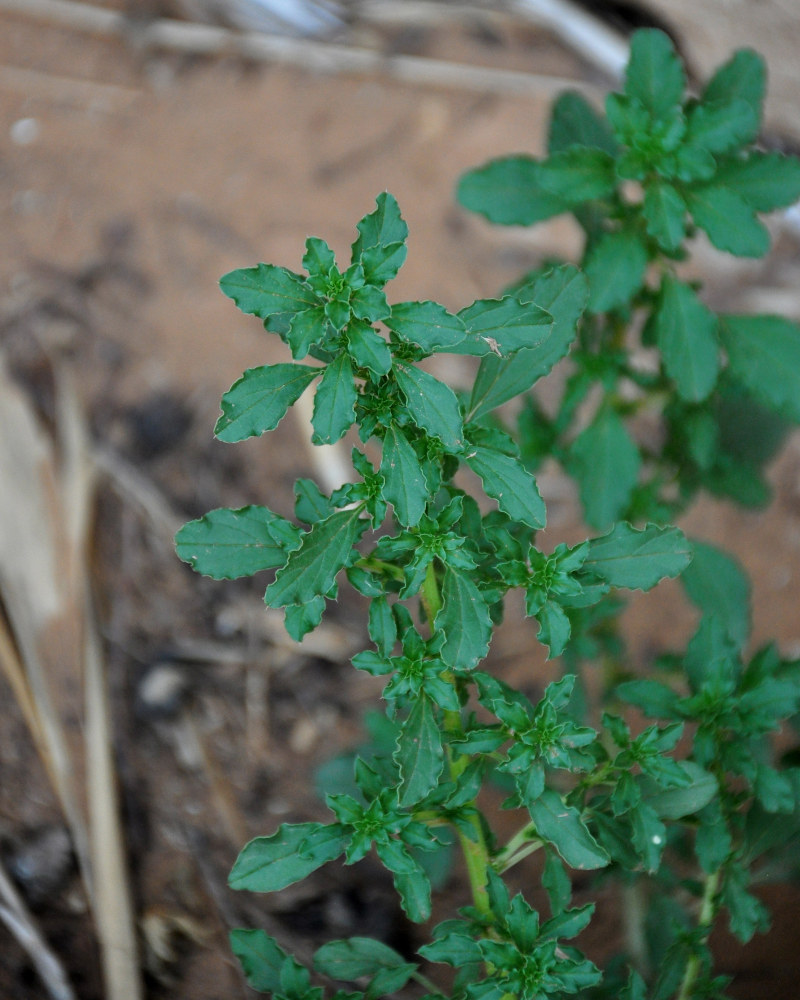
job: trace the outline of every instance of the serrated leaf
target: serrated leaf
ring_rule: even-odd
[[[240,509],[219,508],[181,527],[176,536],[176,550],[180,559],[190,564],[197,572],[215,579],[235,579],[285,564],[288,552],[300,543],[301,532],[287,520],[263,506],[251,505]]]
[[[410,920],[416,923],[422,923],[428,920],[431,914],[431,890],[430,881],[421,870],[410,875],[394,873],[393,878],[394,884],[400,896],[402,908]]]
[[[626,306],[643,284],[648,259],[646,249],[640,238],[632,232],[621,231],[604,235],[592,246],[585,261],[584,270],[589,282],[590,290],[588,304],[589,311],[599,313]]]
[[[583,822],[577,809],[566,804],[558,793],[550,789],[546,789],[538,799],[528,804],[530,814],[537,831],[542,838],[552,844],[564,860],[573,868],[579,870],[591,870],[604,867],[609,863],[609,857],[605,850],[599,845]]]
[[[459,312],[458,316],[464,323],[467,336],[460,344],[450,349],[454,353],[482,356],[491,354],[506,357],[517,351],[536,347],[548,337],[552,330],[552,315],[534,303],[523,303],[513,296],[506,296],[500,299],[479,300]]]
[[[404,985],[418,965],[409,963],[396,951],[382,942],[371,938],[361,937],[352,937],[347,939],[327,942],[316,951],[313,958],[314,968],[319,972],[333,979],[343,981],[353,981],[365,976],[371,977],[383,972],[391,971],[395,973],[397,981],[385,992],[393,992]]]
[[[615,191],[617,182],[613,157],[607,152],[601,149],[590,147],[573,147],[552,155],[540,165],[539,174],[540,183],[549,191],[570,206],[576,206],[585,201],[611,196]]]
[[[682,761],[681,766],[691,779],[691,784],[684,786],[664,789],[647,779],[641,779],[642,798],[657,815],[663,819],[676,820],[697,813],[719,794],[719,787],[716,777],[692,761]]]
[[[583,570],[601,578],[612,586],[629,589],[649,590],[664,578],[677,576],[688,566],[692,556],[692,546],[681,531],[674,527],[660,527],[651,523],[642,529],[638,529],[625,522],[619,522],[608,534],[590,541],[588,555],[583,565]]]
[[[465,670],[473,669],[487,654],[492,632],[492,625],[487,605],[473,579],[464,572],[448,567],[445,571],[442,591],[443,605],[435,619],[435,631],[444,635],[444,641],[440,653],[443,662],[454,669]]]
[[[291,405],[293,405],[311,382],[322,373],[322,369],[298,364],[275,364],[247,370],[222,397],[221,406],[222,413],[215,426],[214,433],[218,439],[227,442],[238,442],[275,429]]]
[[[392,360],[391,354],[388,344],[373,328],[368,322],[351,322],[347,328],[348,353],[353,362],[360,367],[366,369],[379,376],[387,374],[391,368]]]
[[[656,119],[662,119],[677,105],[681,103],[686,84],[685,72],[671,41],[665,33],[654,29],[639,30],[632,36],[630,59],[626,70],[625,91],[627,95],[638,100]]]
[[[291,351],[293,357],[298,360],[307,356],[312,347],[320,343],[324,339],[328,324],[324,307],[320,305],[294,314],[289,321],[285,339]]]
[[[321,824],[320,823],[283,824],[274,835],[266,837],[258,837],[246,844],[240,853],[229,875],[228,884],[232,889],[256,892],[270,892],[277,891],[305,878],[323,864],[338,857],[344,849],[344,837],[327,836],[328,829]],[[301,856],[300,849],[310,838],[318,842],[311,845],[313,849]]]
[[[644,714],[652,718],[664,719],[680,717],[676,710],[680,699],[678,694],[668,687],[660,682],[648,679],[640,679],[619,684],[615,690],[616,695],[626,702],[640,708]]]
[[[640,464],[639,452],[620,417],[611,409],[601,409],[587,428],[580,433],[571,446],[570,457],[574,474],[578,480],[580,495],[587,521],[592,527],[601,528],[617,520],[627,507],[638,479]]]
[[[373,285],[381,287],[396,276],[405,261],[407,254],[407,248],[404,243],[399,242],[385,246],[375,246],[364,250],[361,257],[361,263],[366,281]]]
[[[413,805],[425,798],[437,785],[444,766],[444,753],[441,734],[430,699],[423,693],[416,700],[408,717],[401,726],[394,758],[399,766],[402,780],[400,788],[400,805],[405,808]]]
[[[727,866],[725,879],[720,897],[723,904],[728,909],[730,930],[739,941],[746,944],[757,931],[765,931],[769,928],[770,920],[769,912],[761,901],[747,891],[749,872],[732,864]]]
[[[665,249],[671,251],[679,247],[685,235],[685,217],[688,209],[683,198],[671,184],[656,179],[646,186],[642,212],[647,224],[647,231]]]
[[[367,521],[361,519],[359,507],[334,513],[325,520],[317,523],[307,532],[303,534],[300,546],[290,553],[285,566],[277,572],[275,581],[266,589],[265,602],[272,607],[304,604],[319,596],[326,596],[334,586],[336,574],[347,564],[356,541],[367,527]]]
[[[231,949],[241,965],[249,986],[255,990],[265,992],[278,992],[280,988],[280,971],[288,956],[272,937],[262,930],[233,929],[228,933]]]
[[[756,116],[756,125],[759,121],[766,88],[766,68],[763,58],[757,53],[751,50],[744,49],[738,51],[715,72],[703,91],[702,98],[703,102],[727,102],[737,99],[744,100],[749,104]],[[756,138],[755,132],[748,138]]]
[[[290,637],[297,642],[301,642],[305,635],[314,630],[320,624],[326,608],[326,598],[320,595],[301,605],[290,605],[285,608],[285,628]]]
[[[567,92],[560,95],[553,105],[548,136],[548,151],[551,155],[566,150],[573,146],[595,147],[614,155],[617,150],[617,144],[607,122],[579,92]]]
[[[458,401],[452,390],[433,376],[418,368],[401,363],[394,363],[394,377],[406,400],[408,408],[416,424],[430,435],[439,439],[446,448],[458,448],[462,444],[463,430]]]
[[[754,209],[759,212],[768,212],[794,204],[800,197],[800,160],[774,152],[769,153],[754,151],[745,158],[727,159],[720,166],[716,175],[716,182],[731,189]]]
[[[544,868],[541,878],[543,886],[547,893],[550,904],[551,914],[555,916],[565,911],[569,905],[572,893],[572,886],[569,877],[565,871],[563,864],[554,851],[546,848]]]
[[[653,318],[654,329],[666,372],[675,382],[679,397],[691,402],[700,402],[710,394],[716,383],[720,365],[720,349],[717,334],[718,319],[700,300],[691,287],[668,275],[663,280],[657,310]]]
[[[536,618],[540,626],[537,636],[538,641],[549,648],[548,659],[556,658],[563,653],[571,634],[571,625],[569,619],[559,603],[548,599],[537,614]]]
[[[533,300],[553,317],[552,330],[537,348],[521,350],[506,360],[490,355],[482,358],[473,387],[470,402],[470,419],[476,419],[530,388],[539,378],[547,374],[557,362],[565,356],[575,338],[576,326],[585,306],[588,295],[588,284],[584,275],[575,267],[567,264],[536,278],[532,285],[515,293],[523,301]]]
[[[546,519],[545,506],[538,489],[535,478],[524,468],[519,459],[483,447],[474,447],[466,454],[466,462],[481,480],[486,494],[497,501],[499,508],[514,520],[536,530],[544,528]]]
[[[282,267],[261,263],[254,267],[234,270],[220,278],[220,287],[224,294],[233,300],[239,309],[244,313],[258,316],[264,321],[272,315],[285,313],[292,314],[317,306],[317,299],[313,291],[294,273]]]
[[[343,353],[325,367],[322,379],[316,390],[312,419],[313,430],[312,441],[316,444],[332,444],[343,436],[355,420],[355,406],[357,398],[351,361],[347,355]]]
[[[405,528],[417,525],[424,512],[429,498],[429,492],[423,471],[415,451],[402,431],[393,423],[384,436],[380,471],[384,479],[383,498],[393,505],[397,519]]]
[[[397,640],[397,627],[391,608],[385,596],[378,596],[370,604],[368,623],[368,634],[377,647],[379,654],[383,657],[389,657]]]
[[[540,163],[529,156],[512,156],[493,160],[481,167],[467,172],[460,177],[457,190],[457,200],[465,208],[483,215],[492,222],[503,225],[530,225],[566,211],[569,205],[545,189],[540,182]]]
[[[738,148],[758,131],[758,114],[747,101],[737,98],[727,101],[703,102],[694,106],[688,114],[688,126],[684,141],[689,145],[698,146],[716,154],[726,153]]]
[[[402,218],[397,200],[389,192],[383,192],[376,197],[376,209],[362,218],[357,225],[359,235],[352,247],[354,264],[365,250],[374,247],[389,247],[406,242],[408,234],[408,226]]]
[[[730,371],[756,398],[796,422],[800,420],[800,326],[783,317],[767,315],[743,316],[721,316],[720,335],[728,357]]]
[[[739,564],[732,556],[709,544],[693,540],[692,545],[694,555],[691,563],[681,577],[681,581],[690,599],[706,615],[714,615],[722,621],[728,632],[741,649],[747,641],[750,631],[750,586],[749,579]]]
[[[314,481],[304,478],[299,478],[295,483],[295,514],[298,520],[310,525],[326,519],[334,511],[330,499],[322,492]]]
[[[441,351],[447,351],[461,343],[466,338],[466,331],[463,321],[457,316],[450,313],[438,303],[429,301],[418,302],[412,301],[392,305],[390,316],[385,321],[386,325],[405,341],[418,345],[424,352],[429,354]]]
[[[713,245],[719,249],[738,256],[763,257],[769,249],[770,243],[769,231],[756,217],[750,205],[734,191],[721,186],[708,186],[687,191],[688,207],[697,226],[705,231]]]

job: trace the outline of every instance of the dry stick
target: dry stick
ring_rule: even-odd
[[[145,90],[60,76],[41,71],[14,67],[0,67],[0,89],[24,93],[27,97],[56,101],[61,104],[82,107],[104,112],[122,111],[128,108],[144,95]]]
[[[85,694],[85,744],[91,863],[94,882],[93,907],[97,932],[101,945],[104,980],[107,1000],[142,1000],[142,991],[134,912],[131,896],[114,761],[111,716],[105,667],[100,639],[94,615],[91,588],[90,534],[95,482],[95,470],[90,460],[86,428],[71,374],[66,368],[54,364],[57,389],[58,421],[63,457],[62,495],[72,552],[71,581],[76,606],[80,609],[83,634],[83,667]]]
[[[67,975],[59,959],[49,946],[0,862],[0,917],[8,929],[28,955],[46,988],[52,1000],[76,1000],[76,995],[70,983]]]
[[[0,0],[0,8],[49,22],[102,35],[129,37],[142,47],[208,55],[230,55],[257,61],[296,66],[311,72],[383,76],[405,83],[507,95],[534,96],[551,95],[568,88],[595,94],[598,88],[573,79],[466,65],[414,56],[387,56],[377,51],[338,44],[303,40],[254,32],[236,32],[220,27],[161,19],[135,29],[124,15],[71,0]]]
[[[608,74],[616,81],[621,80],[629,58],[629,45],[624,37],[574,3],[569,0],[507,0],[507,6],[510,11],[553,32],[571,49]]]

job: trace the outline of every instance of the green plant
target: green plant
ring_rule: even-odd
[[[472,901],[436,924],[420,956],[455,969],[445,988],[384,943],[360,937],[324,944],[313,957],[317,974],[350,985],[333,993],[334,1000],[374,1000],[416,981],[428,997],[534,1000],[572,995],[660,1000],[723,996],[725,979],[714,975],[708,934],[722,910],[742,941],[766,925],[766,911],[748,887],[764,856],[800,832],[800,770],[774,758],[770,736],[800,707],[800,667],[769,646],[748,656],[748,581],[733,558],[666,525],[701,488],[751,503],[766,499],[760,467],[800,412],[800,330],[777,317],[715,316],[678,270],[696,226],[720,249],[751,256],[766,253],[769,237],[755,214],[788,203],[800,194],[798,162],[750,148],[758,133],[765,73],[757,55],[741,51],[713,77],[700,99],[686,98],[683,69],[665,35],[643,31],[634,37],[624,94],[608,98],[606,120],[575,94],[555,104],[547,160],[513,157],[495,161],[461,179],[460,200],[498,222],[519,225],[571,210],[587,233],[583,269],[560,263],[528,275],[498,299],[479,300],[454,315],[434,302],[388,303],[383,289],[404,262],[407,227],[388,193],[359,224],[350,265],[341,271],[324,240],[308,239],[301,274],[264,263],[223,277],[222,291],[286,343],[294,361],[249,369],[224,397],[215,435],[231,443],[270,431],[317,378],[312,441],[331,444],[355,426],[354,479],[327,496],[308,478],[296,482],[295,523],[263,506],[216,510],[182,527],[177,552],[198,571],[221,580],[276,569],[264,601],[285,610],[286,629],[298,640],[319,623],[343,576],[367,601],[370,648],[352,658],[355,668],[386,678],[383,696],[395,745],[356,759],[354,792],[328,795],[331,821],[288,824],[245,845],[230,875],[233,888],[277,892],[341,855],[352,865],[372,850],[391,874],[407,916],[418,923],[431,918],[431,888],[424,860],[454,832],[463,854]],[[652,665],[658,677],[635,677],[627,670],[618,589],[647,590],[682,571],[688,595],[704,614],[689,647]],[[482,666],[511,590],[520,590],[551,657],[561,657],[565,670],[534,702]],[[594,905],[572,906],[571,870],[616,876],[630,899],[628,952],[601,971],[570,943],[589,923]],[[544,457],[556,457],[578,481],[587,523],[603,533],[579,544],[539,548],[546,512],[532,472]],[[309,972],[261,930],[234,930],[230,939],[252,986],[288,1000],[319,1000]],[[440,353],[475,356],[478,371],[470,391],[456,393],[418,363]],[[508,889],[509,871],[538,851],[548,917]],[[510,791],[503,807],[520,813],[517,833],[504,842],[493,828],[482,789],[496,775]],[[570,352],[571,370],[555,413],[547,414],[528,390]],[[601,729],[587,724],[582,678],[599,663],[605,666]],[[635,418],[643,410],[660,415],[664,444],[646,448],[637,441]],[[522,396],[517,436],[510,435],[495,410]],[[640,366],[635,329],[658,363]],[[485,498],[465,489],[464,468],[480,480]],[[655,723],[637,726],[625,705],[635,706]]]

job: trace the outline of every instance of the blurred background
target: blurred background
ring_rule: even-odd
[[[571,86],[598,102],[616,84],[631,29],[652,24],[669,30],[698,84],[737,47],[753,46],[767,58],[771,78],[763,143],[800,152],[800,107],[795,96],[800,10],[783,0],[656,0],[620,3],[290,0],[94,0],[0,0],[0,727],[0,998],[106,1000],[231,998],[250,995],[227,947],[229,926],[263,926],[302,958],[323,939],[369,932],[408,950],[416,945],[381,869],[327,866],[306,882],[268,900],[229,892],[225,878],[239,848],[253,836],[320,815],[319,769],[363,737],[362,711],[377,689],[349,668],[348,658],[366,644],[361,606],[345,589],[331,619],[298,648],[261,601],[264,582],[214,583],[194,575],[173,555],[172,535],[181,523],[214,507],[262,503],[291,516],[294,478],[311,474],[330,489],[345,453],[313,457],[302,418],[290,417],[269,437],[232,446],[212,439],[220,396],[247,367],[286,359],[283,346],[218,292],[220,275],[262,260],[299,270],[306,236],[321,235],[345,258],[360,220],[384,189],[395,194],[410,228],[408,261],[389,291],[394,300],[434,298],[454,310],[491,294],[547,257],[576,255],[580,234],[562,217],[530,230],[493,228],[458,208],[453,193],[459,174],[495,155],[542,151],[551,98]],[[771,468],[772,505],[746,514],[703,500],[683,526],[736,552],[754,577],[754,644],[776,637],[786,655],[800,655],[800,438],[795,434]],[[800,227],[791,212],[769,220],[775,250],[763,261],[737,261],[698,247],[697,266],[710,305],[732,311],[771,311],[800,320]],[[793,996],[800,967],[796,938],[800,892],[770,885],[760,890],[776,911],[773,933],[742,948],[719,938],[722,972],[740,971],[740,997]],[[668,585],[627,613],[634,656],[644,661],[690,633],[694,621]],[[533,626],[510,623],[493,643],[492,658],[536,688],[545,676]],[[572,485],[553,468],[540,481],[554,541],[582,537]],[[584,947],[594,959],[612,951],[620,935],[612,896],[602,899]],[[456,875],[446,886],[456,906],[463,897]],[[441,375],[458,384],[469,372],[455,366]]]

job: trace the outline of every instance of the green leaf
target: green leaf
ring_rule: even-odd
[[[416,700],[410,714],[401,727],[394,758],[399,766],[402,780],[400,788],[400,805],[405,808],[413,805],[425,798],[437,785],[444,766],[444,753],[441,734],[430,699],[423,693]]]
[[[578,810],[566,804],[558,793],[546,788],[538,799],[528,804],[530,814],[540,836],[554,846],[562,858],[573,868],[579,870],[589,870],[604,867],[609,863],[609,857],[605,850],[598,844],[585,825]]]
[[[589,553],[583,565],[583,570],[596,576],[615,587],[648,591],[663,578],[677,576],[688,566],[692,556],[692,546],[681,531],[674,527],[660,527],[651,523],[642,529],[637,529],[625,522],[619,522],[608,534],[590,541]]]
[[[317,523],[303,535],[300,546],[290,553],[285,566],[277,572],[275,581],[266,589],[265,601],[271,608],[306,603],[319,596],[326,596],[333,588],[336,575],[349,561],[354,545],[367,526],[367,521],[361,519],[360,507],[338,511],[325,520]]]
[[[426,875],[421,870],[410,874],[393,874],[394,885],[400,896],[402,908],[410,920],[417,923],[422,923],[428,920],[431,914],[431,890],[430,883]]]
[[[401,363],[394,363],[394,373],[396,381],[406,399],[408,408],[416,424],[431,436],[439,439],[445,447],[455,449],[461,447],[463,435],[462,421],[457,398],[450,388],[428,373],[418,368]]]
[[[588,523],[595,528],[605,527],[617,520],[627,507],[638,479],[640,464],[639,452],[620,417],[612,409],[604,408],[599,411],[590,425],[578,435],[572,444],[569,455],[575,476],[578,480],[581,499]]]
[[[565,92],[558,97],[552,108],[548,140],[548,151],[551,155],[568,149],[573,146],[594,147],[613,155],[617,152],[617,145],[606,118],[599,114],[579,92]]]
[[[569,905],[572,893],[571,881],[556,853],[546,848],[544,868],[542,875],[542,884],[548,895],[552,915],[555,916],[565,911]]]
[[[384,436],[380,471],[384,479],[383,498],[393,505],[397,519],[404,527],[411,527],[417,524],[424,513],[429,497],[428,489],[424,474],[415,451],[404,434],[396,425],[392,424]]]
[[[731,374],[759,400],[796,422],[800,421],[800,326],[782,317],[768,315],[738,316],[729,315],[721,317],[720,332],[723,345],[727,353]]]
[[[572,147],[549,157],[540,165],[539,176],[540,183],[550,192],[572,207],[586,201],[610,196],[615,192],[617,182],[613,157],[607,152],[601,149],[590,147]]]
[[[442,632],[445,638],[440,653],[443,662],[454,669],[465,670],[473,669],[487,654],[492,632],[492,625],[487,605],[472,578],[464,572],[447,567],[442,588],[443,605],[435,620],[436,633]]]
[[[389,972],[393,973],[390,987],[388,980],[383,992],[391,993],[403,987],[417,967],[416,963],[409,963],[396,951],[382,942],[371,938],[361,937],[352,937],[348,939],[327,942],[315,952],[313,959],[314,968],[322,974],[339,981],[353,981],[366,976],[371,977]]]
[[[415,344],[428,354],[449,350],[462,342],[466,336],[466,331],[463,321],[436,302],[427,301],[419,302],[413,301],[392,305],[390,316],[385,320],[385,324],[403,340]]]
[[[292,314],[309,309],[317,305],[317,299],[313,291],[296,275],[287,269],[268,264],[260,263],[256,267],[234,270],[221,278],[220,287],[224,294],[233,300],[241,312],[258,316],[264,320],[275,314],[287,313]]]
[[[678,394],[687,401],[700,402],[708,396],[716,383],[720,365],[720,351],[717,333],[718,319],[699,299],[693,289],[667,274],[663,280],[657,310],[654,317],[654,329],[666,372],[675,381]]]
[[[270,892],[277,891],[305,878],[323,864],[338,857],[344,849],[344,837],[319,823],[303,823],[299,824],[283,824],[274,835],[266,837],[258,837],[246,844],[240,853],[231,871],[228,882],[231,889],[257,892]]]
[[[551,314],[553,321],[551,332],[536,348],[521,350],[506,360],[487,354],[481,361],[473,387],[470,402],[470,419],[476,419],[530,388],[539,378],[547,374],[557,362],[565,356],[575,338],[575,330],[588,298],[588,284],[584,275],[572,265],[566,265],[536,277],[530,286],[526,286],[515,293],[521,301],[531,300]]]
[[[692,541],[693,560],[680,579],[688,596],[704,615],[714,615],[720,620],[740,648],[746,643],[750,632],[750,585],[748,577],[740,565],[732,556],[709,544]]]
[[[678,694],[668,687],[660,682],[648,679],[640,679],[619,684],[615,690],[616,695],[624,701],[640,708],[644,714],[652,718],[664,719],[680,717],[676,711],[679,700]]]
[[[768,212],[794,204],[800,197],[800,160],[774,152],[769,153],[754,151],[745,158],[729,159],[721,164],[716,175],[716,182],[731,189],[757,212]]]
[[[328,326],[324,306],[318,306],[294,314],[289,322],[285,338],[294,359],[301,359],[306,357],[312,348],[324,340]]]
[[[584,267],[590,289],[588,308],[591,312],[600,313],[626,306],[642,286],[648,259],[646,248],[638,236],[628,230],[603,235],[590,249]]]
[[[756,117],[756,126],[759,122],[766,88],[766,69],[763,58],[752,50],[743,49],[736,52],[733,57],[719,68],[705,87],[702,96],[703,102],[728,102],[738,99],[748,102]],[[755,138],[755,131],[747,138]]]
[[[715,247],[738,256],[763,257],[769,249],[770,237],[768,230],[756,217],[750,205],[733,190],[718,186],[708,186],[687,191],[688,207],[697,226],[704,230]]]
[[[561,605],[552,600],[548,600],[536,614],[536,618],[540,626],[537,636],[539,642],[549,647],[548,659],[556,658],[562,654],[570,637],[571,631],[571,624]]]
[[[310,525],[326,519],[334,511],[329,497],[324,494],[313,480],[301,478],[295,482],[295,514],[298,520]]]
[[[536,530],[544,528],[546,519],[546,511],[534,477],[527,471],[518,459],[487,448],[471,447],[466,456],[466,462],[481,480],[486,494],[497,501],[499,508],[514,520]]]
[[[746,869],[730,864],[726,870],[726,875],[721,894],[721,902],[728,908],[730,931],[743,943],[748,942],[757,931],[764,932],[769,928],[770,920],[769,913],[764,904],[748,891],[749,874]]]
[[[530,225],[566,211],[569,205],[545,189],[540,182],[540,163],[529,156],[511,156],[490,161],[482,167],[466,172],[459,180],[457,191],[457,200],[464,208],[482,214],[492,222],[503,225]]]
[[[298,364],[275,364],[247,370],[222,397],[221,407],[222,413],[215,426],[214,433],[218,439],[227,442],[237,442],[275,429],[290,406],[294,404],[313,379],[322,374],[322,369]]]
[[[457,314],[465,326],[467,337],[461,344],[452,348],[453,353],[483,355],[493,354],[504,357],[522,349],[534,348],[543,342],[551,333],[553,320],[551,315],[537,304],[520,301],[511,295],[498,299],[478,300]]]
[[[685,217],[688,209],[683,198],[672,185],[660,180],[656,180],[647,184],[642,209],[642,213],[647,225],[647,231],[665,250],[672,251],[679,247],[685,235]]]
[[[380,596],[370,602],[368,632],[370,638],[375,644],[381,656],[386,657],[390,656],[397,640],[397,629],[393,613],[386,597]]]
[[[696,813],[702,809],[719,794],[719,786],[717,780],[712,774],[691,761],[683,761],[680,766],[691,777],[691,784],[664,789],[648,779],[641,779],[643,801],[662,819],[677,820]]]
[[[301,642],[304,636],[315,629],[320,624],[326,608],[326,600],[324,596],[320,595],[301,605],[290,605],[285,608],[285,627],[288,634],[297,642]]]
[[[347,326],[346,336],[348,344],[348,353],[355,364],[361,368],[365,368],[379,376],[387,374],[391,370],[392,358],[388,344],[372,327],[369,323],[352,321]]]
[[[404,262],[407,252],[405,244],[408,234],[408,228],[401,216],[398,204],[392,195],[384,191],[376,199],[376,209],[361,220],[357,225],[359,236],[352,246],[352,263],[362,262],[366,283],[381,286],[395,276]]]
[[[686,79],[682,65],[668,36],[659,30],[647,29],[638,31],[632,36],[630,59],[626,71],[625,92],[628,96],[636,99],[657,119],[662,119],[681,103],[686,84]]]
[[[347,354],[342,353],[324,369],[323,377],[316,391],[312,419],[313,430],[312,441],[316,444],[332,444],[343,436],[355,420],[355,406],[357,399],[357,393],[354,385],[351,361]]]
[[[402,218],[397,200],[389,192],[383,192],[376,197],[376,209],[362,218],[357,225],[359,235],[352,248],[354,263],[363,251],[375,246],[388,247],[405,242],[408,236],[408,226]]]
[[[231,949],[239,961],[248,983],[252,989],[264,992],[280,992],[280,971],[288,956],[272,937],[262,930],[233,929],[228,933]]]
[[[234,579],[279,566],[285,563],[288,551],[297,547],[302,533],[287,520],[263,506],[251,505],[240,509],[219,508],[181,527],[176,536],[176,550],[179,558],[188,563],[199,573],[217,579]]]
[[[690,145],[698,146],[712,153],[718,154],[733,151],[758,133],[759,113],[747,102],[739,98],[735,98],[729,101],[703,102],[693,107],[688,114],[688,126],[684,141]]]

